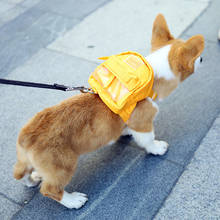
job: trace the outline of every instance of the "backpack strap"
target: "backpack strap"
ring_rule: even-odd
[[[157,93],[152,90],[154,89],[152,89],[148,97],[152,98],[154,101],[157,97]]]

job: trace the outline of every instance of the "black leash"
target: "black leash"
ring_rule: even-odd
[[[94,93],[92,89],[81,86],[82,87],[71,87],[63,85],[57,84],[49,84],[37,83],[21,81],[13,80],[1,79],[0,77],[0,84],[14,85],[18,86],[33,87],[39,88],[52,89],[66,91],[73,91],[78,90],[83,93]]]

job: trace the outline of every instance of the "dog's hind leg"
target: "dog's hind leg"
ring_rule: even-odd
[[[30,166],[27,158],[25,149],[23,148],[22,147],[18,142],[16,147],[17,155],[17,161],[15,165],[14,166],[14,178],[18,180],[22,179],[24,177],[26,173],[30,173],[31,172],[31,168]]]
[[[77,209],[81,208],[85,203],[88,199],[86,194],[81,193],[77,192],[69,193],[65,191],[64,190],[62,186],[60,186],[44,181],[42,183],[40,192],[45,196],[46,196],[55,200],[66,207],[70,209],[74,208]]]
[[[70,158],[62,158],[57,157],[55,163],[52,163],[52,161],[48,161],[48,165],[46,168],[45,166],[37,168],[37,169],[39,173],[42,178],[42,182],[40,191],[43,195],[53,199],[68,208],[73,208],[77,209],[83,206],[88,199],[86,195],[86,194],[81,193],[77,192],[69,193],[65,191],[64,192],[64,187],[68,184],[72,177],[76,168],[77,164],[77,160],[78,156],[77,155],[73,153],[74,154],[69,153],[67,156]]]
[[[17,143],[16,149],[17,151],[17,161],[15,165],[14,166],[14,178],[18,180],[21,180],[22,183],[28,187],[33,187],[37,185],[41,181],[37,180],[37,181],[33,178],[31,177],[33,169],[33,168],[30,163],[28,159],[26,154],[26,150],[19,144]]]

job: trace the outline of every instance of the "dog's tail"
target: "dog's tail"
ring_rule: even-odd
[[[13,172],[14,178],[18,180],[23,178],[24,177],[26,173],[30,172],[31,166],[30,167],[29,163],[26,153],[26,151],[18,142],[16,147],[17,153],[17,161],[15,165],[14,166],[14,170]]]

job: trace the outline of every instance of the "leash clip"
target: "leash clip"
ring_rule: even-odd
[[[83,87],[80,91],[82,93],[88,93],[95,94],[95,92],[90,88]]]
[[[70,87],[66,88],[65,92],[66,91],[73,91],[78,90],[82,93],[88,93],[95,94],[93,90],[91,88],[87,88],[83,86],[79,87]]]

